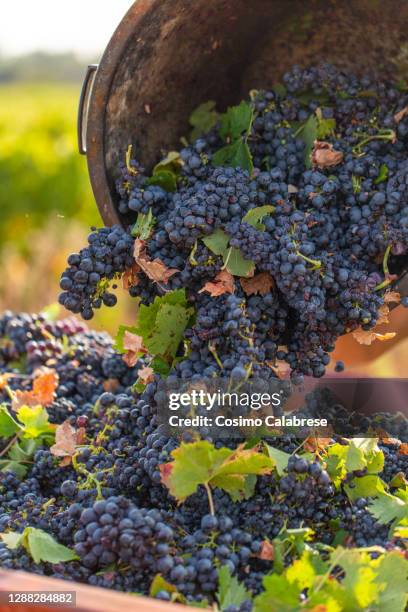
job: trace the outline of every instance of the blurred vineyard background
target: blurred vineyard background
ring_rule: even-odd
[[[0,311],[6,310],[36,312],[56,302],[58,291],[58,280],[68,254],[84,246],[89,227],[101,223],[88,180],[86,159],[78,154],[76,135],[76,117],[81,81],[85,66],[69,55],[54,56],[45,54],[33,54],[17,61],[0,63],[0,256],[2,264],[0,279]],[[131,317],[130,303],[122,298],[120,308],[101,311],[92,323],[96,328],[105,328],[113,333],[121,320],[129,321]]]
[[[56,303],[58,292],[58,279],[69,253],[79,249],[85,244],[89,226],[101,223],[88,180],[85,158],[78,154],[76,136],[76,112],[82,77],[87,63],[80,63],[74,57],[33,54],[13,63],[0,61],[0,258],[1,262],[0,287],[0,312],[9,309],[16,311],[37,312]],[[336,350],[336,357],[344,359],[347,365],[346,375],[353,370],[376,376],[406,376],[406,360],[408,342],[401,339],[408,334],[407,312],[398,307],[392,314],[389,330],[400,329],[397,339],[387,344],[388,351],[379,358],[379,354],[385,347],[376,343],[369,347],[361,347],[351,338],[342,338]],[[102,309],[90,325],[114,333],[120,323],[130,323],[135,317],[135,305],[119,290],[119,306],[114,309]],[[64,310],[60,307],[59,316],[64,316]]]

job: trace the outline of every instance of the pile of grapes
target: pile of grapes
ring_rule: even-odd
[[[180,152],[169,152],[148,177],[129,149],[117,177],[120,213],[135,220],[129,228],[92,229],[87,247],[70,256],[61,280],[60,304],[88,321],[101,305],[114,306],[119,283],[139,302],[134,326],[120,326],[114,344],[107,335],[93,332],[75,318],[54,322],[45,316],[5,314],[0,318],[0,566],[227,612],[322,610],[404,611],[407,601],[408,469],[407,418],[396,414],[391,430],[372,426],[369,438],[313,435],[300,439],[293,433],[262,439],[220,440],[186,430],[179,439],[169,436],[158,415],[166,382],[199,384],[203,377],[226,379],[238,386],[252,379],[277,381],[286,366],[295,385],[306,376],[323,377],[337,338],[348,331],[364,343],[393,336],[376,329],[386,321],[390,303],[405,302],[391,284],[403,266],[408,244],[408,95],[406,87],[343,74],[329,65],[307,70],[293,69],[272,92],[251,92],[250,100],[219,114],[213,102],[204,103],[191,115],[192,139]],[[326,401],[323,393],[307,398],[304,413],[322,414]],[[348,419],[346,411],[328,406],[332,422]]]

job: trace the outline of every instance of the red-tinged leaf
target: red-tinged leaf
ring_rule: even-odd
[[[6,387],[8,383],[9,380],[16,376],[15,374],[9,372],[3,373],[5,374],[0,375],[0,391]]]
[[[369,346],[376,340],[382,341],[387,341],[392,339],[396,336],[396,332],[390,332],[383,334],[372,331],[365,331],[361,329],[358,329],[353,332],[353,336],[360,344]]]
[[[139,284],[140,280],[139,274],[141,270],[140,266],[135,262],[131,267],[124,272],[122,279],[123,288],[126,290]]]
[[[140,380],[143,384],[147,384],[154,381],[154,371],[151,367],[147,366],[142,367],[144,368],[139,369],[137,373]]]
[[[166,486],[169,490],[170,488],[170,479],[173,469],[173,463],[166,463],[160,465],[159,468],[161,476],[161,480],[164,486]]]
[[[333,145],[327,142],[315,140],[312,152],[312,164],[317,167],[322,169],[334,166],[340,164],[343,160],[344,154],[340,151],[336,151],[333,146]]]
[[[46,368],[38,371],[33,383],[33,387],[31,391],[24,391],[18,390],[14,392],[14,396],[12,402],[12,409],[16,411],[23,406],[41,406],[46,407],[53,403],[55,396],[55,392],[58,386],[58,374],[53,370]]]
[[[273,544],[269,541],[268,540],[264,540],[261,545],[261,549],[258,555],[257,555],[261,560],[272,561],[274,560],[274,548]]]
[[[408,455],[408,443],[402,443],[399,448],[398,450],[398,454],[403,455]]]
[[[216,297],[222,295],[226,293],[234,293],[234,278],[231,273],[226,270],[221,270],[215,278],[213,282],[207,282],[199,292],[200,293],[205,291],[209,293],[212,297]]]
[[[137,239],[135,240],[134,255],[135,261],[148,278],[155,282],[167,284],[170,278],[180,270],[174,269],[167,268],[163,262],[160,259],[150,260],[146,252],[146,245],[145,240]]]
[[[267,272],[262,272],[252,277],[247,279],[241,278],[240,282],[243,290],[245,294],[249,296],[255,294],[259,294],[263,296],[270,292],[275,285],[274,278]]]
[[[394,120],[397,124],[402,120],[408,115],[408,106],[405,106],[404,108],[397,112],[394,116]]]
[[[58,387],[59,378],[57,372],[54,370],[50,370],[44,369],[40,375],[35,378],[33,385],[33,392],[39,404],[45,407],[53,403],[55,397],[55,393]]]

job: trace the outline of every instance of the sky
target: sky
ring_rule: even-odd
[[[101,54],[114,30],[129,7],[133,4],[133,0],[0,0],[1,7],[0,30],[0,52],[5,55],[17,55],[37,50],[42,50],[53,52],[73,51],[82,56],[91,56]]]

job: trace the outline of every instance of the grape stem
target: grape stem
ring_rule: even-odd
[[[206,490],[208,498],[209,506],[210,511],[211,515],[215,516],[215,509],[212,494],[211,489],[208,483],[204,483],[204,486]]]
[[[386,249],[384,254],[383,261],[383,270],[385,278],[384,281],[383,281],[374,288],[374,291],[378,291],[388,286],[392,281],[389,271],[388,262],[391,250],[391,244],[389,244]]]

